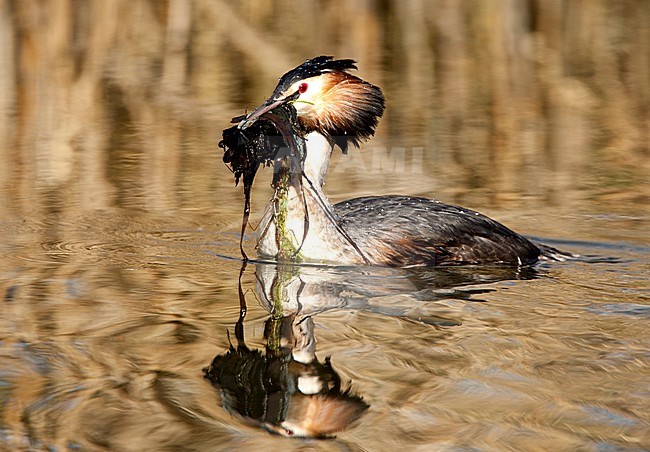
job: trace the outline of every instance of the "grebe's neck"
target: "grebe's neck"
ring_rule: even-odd
[[[324,192],[322,187],[324,183],[334,145],[324,136],[313,131],[305,137],[306,145],[306,156],[303,166],[302,188],[298,189],[288,182],[288,178],[276,186],[274,196],[261,222],[257,247],[259,255],[281,260],[314,261],[344,263],[364,263],[365,259],[351,243],[342,230],[331,204]]]
[[[333,145],[331,141],[321,134],[317,132],[311,132],[305,137],[306,145],[306,157],[304,163],[304,170],[305,174],[316,187],[320,188],[324,184],[330,161],[333,149]]]

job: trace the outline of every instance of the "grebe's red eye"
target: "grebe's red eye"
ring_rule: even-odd
[[[301,83],[298,88],[299,93],[301,93],[301,94],[307,91],[308,87],[308,84],[306,83]]]

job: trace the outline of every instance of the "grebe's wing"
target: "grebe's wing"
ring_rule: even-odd
[[[452,265],[492,263],[514,265],[523,265],[535,263],[542,252],[535,244],[501,224],[477,212],[425,198],[402,196],[380,196],[351,199],[334,205],[334,209],[342,226],[350,236],[376,263],[394,266],[425,265]]]

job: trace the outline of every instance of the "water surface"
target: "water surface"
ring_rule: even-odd
[[[644,2],[589,2],[561,8],[553,3],[453,2],[336,2],[336,6],[311,5],[302,11],[283,1],[264,8],[255,3],[114,1],[90,6],[76,2],[26,6],[2,5],[0,128],[0,448],[11,450],[382,450],[644,450],[650,448],[650,318],[648,184],[648,10]],[[215,144],[230,118],[261,103],[284,71],[319,53],[359,59],[361,76],[383,87],[389,107],[374,139],[346,158],[336,154],[326,188],[334,201],[369,194],[394,193],[427,196],[476,209],[535,239],[590,258],[518,268],[411,269],[287,267],[239,261],[238,234],[243,199]],[[273,374],[260,405],[204,378],[205,368],[240,344]],[[331,432],[327,440],[285,438],[277,422],[304,418],[313,403],[328,408],[312,429]],[[268,171],[255,182],[253,209],[261,209],[270,195]],[[253,231],[244,244],[253,255]],[[247,315],[241,319],[242,293]]]

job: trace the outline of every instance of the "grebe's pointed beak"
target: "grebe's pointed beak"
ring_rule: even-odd
[[[244,118],[238,125],[238,129],[245,129],[249,127],[265,114],[282,105],[297,99],[300,94],[297,90],[295,93],[279,99],[275,97],[272,97],[267,100],[259,107]]]

